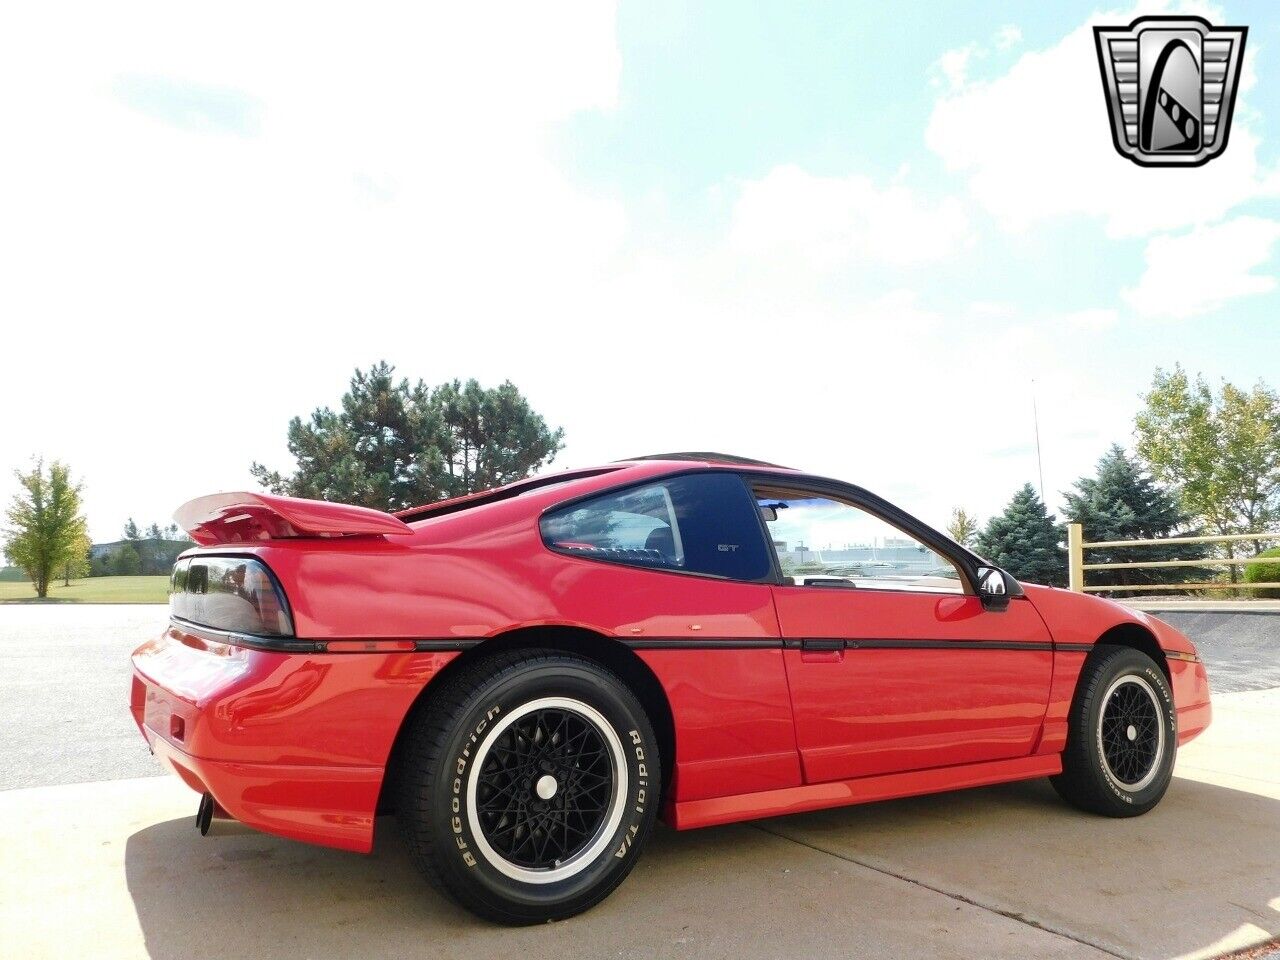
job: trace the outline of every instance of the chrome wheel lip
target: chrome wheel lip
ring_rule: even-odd
[[[468,777],[466,807],[474,845],[488,864],[510,879],[533,884],[550,884],[571,878],[589,867],[609,844],[623,817],[629,783],[629,776],[625,752],[620,739],[610,722],[595,708],[579,700],[565,697],[544,697],[524,703],[493,725],[477,749]],[[556,867],[539,869],[525,867],[509,861],[494,849],[485,836],[477,808],[477,791],[479,774],[494,742],[512,723],[529,714],[543,709],[556,709],[572,712],[595,727],[608,749],[613,775],[613,787],[608,806],[608,812],[596,834],[580,851]]]
[[[1136,674],[1125,674],[1114,680],[1109,686],[1103,696],[1097,724],[1097,744],[1099,757],[1108,780],[1118,789],[1127,793],[1135,793],[1144,789],[1152,783],[1160,772],[1166,748],[1166,735],[1165,712],[1160,697],[1146,678]],[[1148,770],[1137,782],[1129,783],[1121,779],[1110,767],[1103,741],[1103,728],[1107,710],[1116,692],[1126,685],[1132,685],[1140,689],[1150,702],[1154,711],[1156,734],[1155,751]]]

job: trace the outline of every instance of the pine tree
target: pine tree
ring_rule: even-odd
[[[1026,483],[1015,495],[1002,513],[992,518],[977,538],[977,552],[1020,580],[1058,586],[1066,585],[1066,557],[1061,545],[1061,531],[1030,483]]]
[[[1148,539],[1197,534],[1199,530],[1187,529],[1190,521],[1175,495],[1156,484],[1143,470],[1140,464],[1118,445],[1113,445],[1098,462],[1096,476],[1079,478],[1071,491],[1064,492],[1066,518],[1082,525],[1086,541]],[[1088,576],[1089,585],[1170,584],[1201,580],[1213,575],[1208,569],[1196,567],[1175,567],[1150,570],[1123,570],[1091,571]],[[1086,563],[1149,562],[1197,558],[1203,555],[1204,547],[1184,544],[1157,547],[1096,549],[1088,552]]]
[[[394,377],[394,368],[382,361],[366,371],[356,371],[339,412],[325,407],[315,410],[307,421],[295,416],[288,428],[288,447],[298,463],[294,474],[286,475],[256,463],[250,468],[261,484],[273,492],[395,510],[513,482],[551,462],[563,445],[563,430],[550,428],[510,381],[488,390],[475,381],[446,383],[433,388]]]

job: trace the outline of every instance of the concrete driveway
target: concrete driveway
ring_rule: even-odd
[[[0,651],[0,712],[9,736],[0,740],[0,773],[9,785],[38,784],[0,792],[0,957],[341,957],[774,958],[843,957],[1148,958],[1215,956],[1280,934],[1280,689],[1216,694],[1214,726],[1180,754],[1174,782],[1162,805],[1145,817],[1119,822],[1085,815],[1062,804],[1043,781],[855,807],[680,834],[660,828],[630,879],[609,900],[584,916],[542,927],[512,931],[478,922],[434,892],[414,873],[400,850],[393,820],[379,821],[377,850],[369,857],[315,848],[233,827],[202,840],[192,826],[196,796],[172,777],[149,777],[154,768],[124,708],[123,654],[164,612],[121,611],[95,667],[73,662],[96,651],[93,621],[61,608],[57,623],[18,627],[42,643]],[[67,761],[50,763],[46,754],[74,743]],[[66,783],[92,776],[121,779]]]
[[[621,958],[994,957],[1203,957],[1266,940],[1280,931],[1280,690],[1224,695],[1211,731],[1184,751],[1166,801],[1147,817],[1119,822],[1086,816],[1062,805],[1043,781],[864,806],[680,834],[660,829],[629,881],[599,908],[569,921],[526,930],[500,929],[475,920],[429,889],[406,863],[390,820],[380,821],[377,850],[371,858],[310,847],[237,828],[202,840],[191,825],[196,796],[171,777],[12,790],[0,794],[0,942],[5,956],[22,957],[494,957]]]

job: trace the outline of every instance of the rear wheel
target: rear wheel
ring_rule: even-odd
[[[422,872],[461,904],[484,918],[515,925],[569,917],[601,901],[629,874],[653,823],[661,780],[655,739],[642,707],[620,679],[598,664],[552,651],[513,651],[473,664],[447,680],[427,709],[411,720],[401,757],[401,793],[397,809],[411,857]]]
[[[1076,696],[1071,709],[1067,743],[1063,756],[1063,773],[1050,779],[1060,796],[1083,810],[1114,817],[1138,816],[1154,807],[1162,798],[1170,782],[1176,751],[1176,713],[1168,683],[1159,667],[1145,654],[1126,647],[1100,647],[1088,660],[1078,682]]]

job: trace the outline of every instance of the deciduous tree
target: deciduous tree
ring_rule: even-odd
[[[57,460],[46,469],[42,460],[37,460],[30,472],[15,471],[21,489],[14,497],[8,510],[5,551],[11,562],[25,571],[40,598],[46,597],[52,579],[72,557],[86,535],[86,522],[81,513],[81,485],[72,481],[69,468]]]
[[[958,507],[953,509],[950,520],[947,526],[947,531],[953,540],[962,545],[968,547],[972,546],[979,532],[979,525],[976,517],[970,514],[962,508]]]
[[[140,554],[132,542],[124,542],[111,553],[108,568],[111,575],[120,576],[133,576],[142,573],[142,562]]]
[[[72,579],[77,579],[89,576],[91,566],[90,555],[91,543],[87,533],[80,533],[63,563],[63,570],[64,586],[69,586]]]
[[[1280,520],[1280,395],[1261,381],[1247,392],[1225,381],[1216,395],[1201,376],[1192,381],[1179,365],[1171,372],[1157,370],[1136,422],[1137,450],[1156,478],[1177,488],[1185,511],[1221,534],[1259,531]],[[1235,544],[1224,547],[1228,557],[1237,554]],[[1237,571],[1231,568],[1233,582]]]

